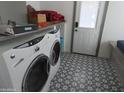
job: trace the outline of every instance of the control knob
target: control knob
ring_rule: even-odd
[[[36,52],[40,50],[40,47],[36,46],[35,51]]]

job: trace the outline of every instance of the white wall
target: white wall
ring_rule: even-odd
[[[111,52],[110,46],[109,45],[109,41],[116,41],[120,39],[120,40],[124,40],[124,2],[116,1],[115,3],[114,1],[112,2],[113,1],[109,2],[109,4],[106,18],[104,27],[103,32],[101,43],[100,47],[99,56],[102,57],[109,57]]]
[[[26,22],[27,18],[26,20],[27,16],[26,3],[25,1],[0,1],[0,16],[1,16],[4,23],[7,23],[7,19],[8,21],[9,19],[17,22],[18,23],[26,23],[27,21]]]
[[[64,40],[64,45],[65,43],[64,47],[64,50],[68,52],[70,52],[71,38],[72,32],[72,28],[73,14],[73,6],[74,2],[72,1],[41,1],[40,3],[40,7],[43,11],[45,9],[46,10],[55,10],[59,12],[60,13],[65,16],[66,24],[66,29],[64,33],[64,38],[65,36]]]
[[[36,10],[40,10],[40,1],[26,1],[26,5],[30,5]]]

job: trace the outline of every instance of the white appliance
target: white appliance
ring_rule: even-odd
[[[51,53],[49,53],[50,63],[50,70],[51,68],[50,73],[50,78],[53,78],[57,72],[60,66],[60,49],[61,51],[60,44],[60,27],[59,26],[54,28],[56,30],[49,32],[51,33],[46,34],[49,36],[49,41],[48,39],[49,45],[51,48],[49,48],[49,52]]]
[[[49,84],[52,79],[56,73],[59,67],[60,62],[60,58],[58,53],[60,53],[60,48],[58,48],[56,51],[56,46],[59,47],[60,38],[60,30],[54,29],[51,33],[47,34],[44,36],[38,37],[25,43],[15,47],[5,52],[4,51],[3,57],[7,66],[11,82],[7,85],[9,85],[11,89],[12,87],[11,91],[36,91],[47,91],[49,87]],[[55,53],[51,52],[55,49]],[[55,44],[55,48],[54,46]],[[53,53],[53,57],[52,55]],[[55,65],[54,63],[55,61]],[[55,32],[56,31],[58,32]],[[55,33],[52,33],[53,32]]]

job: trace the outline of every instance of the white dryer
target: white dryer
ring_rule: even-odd
[[[60,49],[61,51],[60,44],[60,26],[56,27],[55,26],[54,31],[52,31],[46,35],[50,36],[49,37],[48,42],[49,42],[49,46],[52,48],[49,48],[49,53],[50,51],[49,55],[50,61],[50,78],[53,78],[57,72],[60,66]]]
[[[48,52],[51,48],[50,44],[49,43],[49,35],[47,34],[44,36],[38,37],[25,43],[15,47],[14,48],[7,51],[3,53],[3,57],[5,62],[6,63],[10,78],[11,82],[10,87],[14,88],[11,90],[14,91],[36,91],[47,91],[49,83],[50,83],[51,79],[52,79],[50,75],[51,75],[51,70],[50,60],[49,55],[50,57],[50,52]]]

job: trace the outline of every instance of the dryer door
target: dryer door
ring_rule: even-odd
[[[51,51],[51,59],[50,60],[52,61],[50,62],[52,66],[55,66],[57,63],[60,56],[60,42],[59,41],[55,41],[55,44],[54,42],[53,47]]]
[[[25,74],[23,81],[22,87],[22,91],[31,92],[36,92],[41,91],[47,81],[49,74],[50,70],[50,66],[48,57],[44,55],[40,55],[36,57],[28,68]]]

